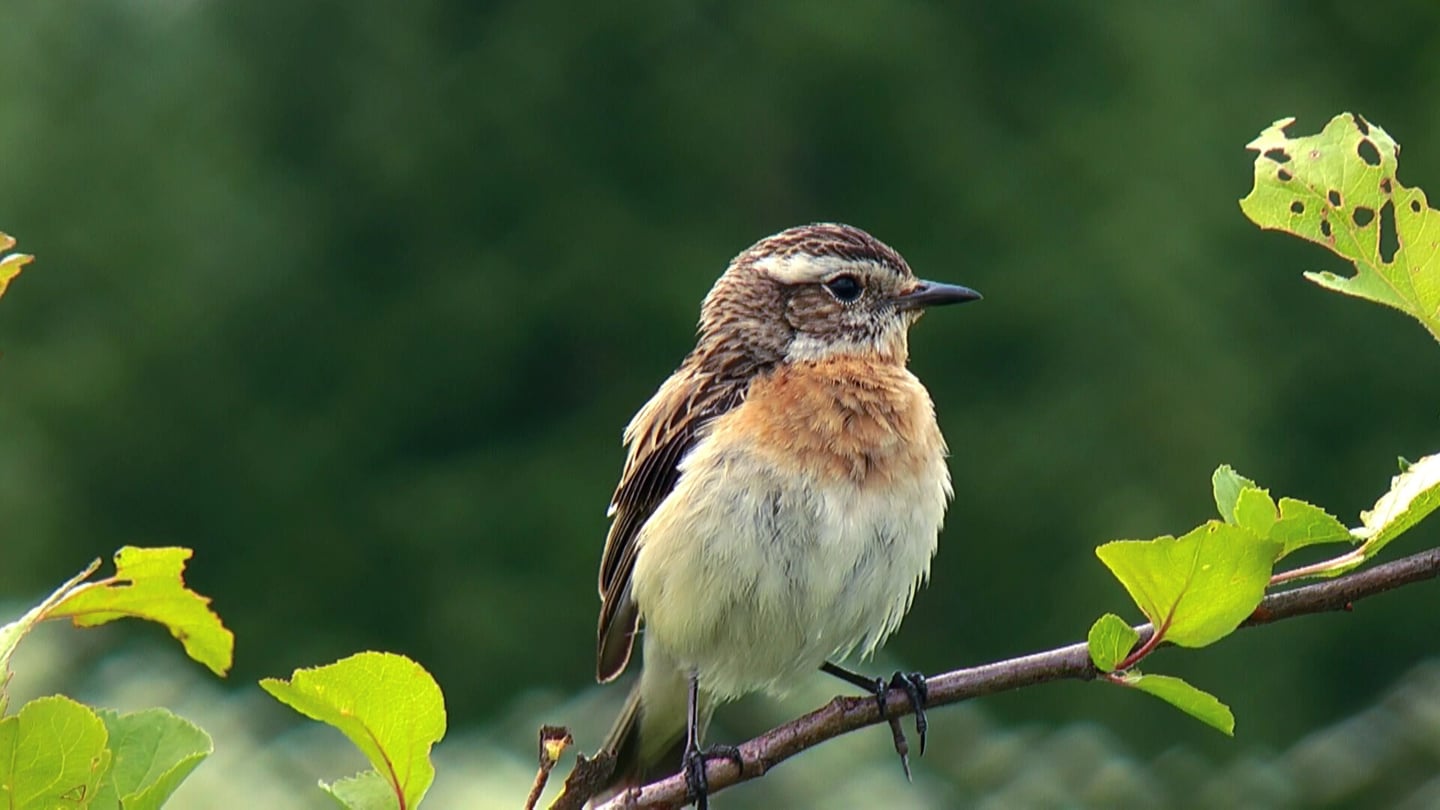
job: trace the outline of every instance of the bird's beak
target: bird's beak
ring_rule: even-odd
[[[967,302],[981,299],[982,295],[969,287],[921,280],[910,290],[897,296],[894,301],[900,310],[914,310],[937,306]]]

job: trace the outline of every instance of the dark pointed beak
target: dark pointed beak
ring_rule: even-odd
[[[896,297],[895,301],[898,308],[902,310],[913,310],[978,300],[982,298],[981,294],[967,287],[921,280],[913,289]]]

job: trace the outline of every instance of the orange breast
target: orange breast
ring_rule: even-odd
[[[751,449],[767,456],[778,466],[823,479],[843,477],[863,486],[881,485],[922,473],[945,448],[936,424],[931,401],[923,385],[902,366],[851,358],[831,359],[785,365],[752,383],[744,403],[715,423],[715,440],[759,444]]]

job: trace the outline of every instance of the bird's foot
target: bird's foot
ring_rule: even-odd
[[[697,810],[708,810],[708,797],[709,787],[706,772],[707,761],[713,759],[723,759],[734,763],[738,770],[743,772],[744,764],[738,747],[731,745],[712,745],[702,750],[688,745],[683,756],[683,769],[688,789],[696,804]]]
[[[919,742],[919,755],[923,756],[926,746],[928,723],[926,712],[928,701],[928,687],[924,675],[919,672],[906,673],[897,671],[888,683],[878,677],[874,683],[874,692],[881,717],[888,722],[892,730],[895,748],[908,781],[912,779],[908,756],[909,746],[898,718],[890,715],[887,704],[888,691],[892,689],[900,689],[908,696],[915,713],[915,727]]]

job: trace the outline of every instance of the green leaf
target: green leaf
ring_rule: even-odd
[[[126,617],[142,618],[166,625],[174,637],[181,641],[188,655],[221,676],[227,672],[233,660],[234,636],[208,606],[210,600],[184,587],[183,576],[185,562],[194,552],[184,548],[146,548],[124,547],[114,556],[117,570],[113,577],[78,587],[50,611],[49,618],[70,617],[77,627],[95,626]]]
[[[213,743],[206,732],[165,709],[157,708],[122,715],[109,709],[98,712],[108,731],[110,749],[114,756],[112,767],[100,787],[96,801],[96,807],[122,807],[126,810],[154,810],[160,807],[192,771],[213,752]]]
[[[0,716],[4,715],[8,706],[8,695],[6,690],[10,675],[9,662],[14,650],[21,640],[32,630],[34,626],[48,617],[48,612],[71,593],[101,565],[98,559],[89,566],[64,584],[38,605],[16,620],[0,628]]]
[[[1249,529],[1259,538],[1272,541],[1280,545],[1279,556],[1283,557],[1300,548],[1323,543],[1354,542],[1355,538],[1348,529],[1333,516],[1318,507],[1294,498],[1282,498],[1277,505],[1268,491],[1260,487],[1252,480],[1239,474],[1228,465],[1223,465],[1214,472],[1212,481],[1217,508],[1225,521]]]
[[[1373,557],[1394,539],[1415,525],[1440,505],[1440,455],[1430,455],[1412,464],[1392,479],[1391,489],[1379,498],[1372,509],[1361,514],[1362,527],[1347,532],[1351,539],[1362,541],[1361,546],[1334,558],[1282,573],[1276,579],[1286,581],[1309,577],[1333,577],[1351,570]],[[1322,538],[1311,542],[1323,542],[1325,537],[1335,532],[1334,526],[1319,525],[1312,530]],[[1323,519],[1334,520],[1325,514]],[[1286,504],[1282,501],[1282,512]]]
[[[1105,672],[1112,672],[1129,654],[1139,637],[1138,632],[1120,617],[1112,613],[1107,613],[1093,624],[1088,635],[1088,646],[1090,655],[1097,668]]]
[[[1212,520],[1179,538],[1167,536],[1147,541],[1113,541],[1097,548],[1096,553],[1117,578],[1166,640],[1184,647],[1203,647],[1231,633],[1239,623],[1251,614],[1263,596],[1279,546],[1242,527]]]
[[[1234,509],[1234,520],[1230,521],[1253,532],[1258,538],[1268,538],[1279,517],[1277,505],[1267,490],[1252,486],[1247,486],[1240,491]]]
[[[1322,245],[1355,265],[1356,275],[1347,277],[1328,272],[1306,273],[1307,278],[1325,288],[1394,307],[1416,318],[1440,341],[1440,253],[1435,250],[1433,235],[1440,229],[1440,213],[1429,207],[1423,189],[1403,187],[1397,179],[1399,145],[1382,129],[1348,113],[1334,117],[1318,135],[1290,139],[1284,131],[1295,119],[1279,119],[1246,147],[1259,153],[1254,164],[1254,187],[1240,203],[1245,214],[1261,228],[1281,230]]]
[[[18,275],[22,268],[32,260],[32,256],[17,253],[6,255],[0,255],[0,296],[4,295],[9,283]],[[15,246],[15,239],[0,231],[0,254],[3,254]]]
[[[261,680],[260,685],[277,699],[309,717],[331,725],[343,732],[366,756],[391,787],[401,810],[416,807],[434,779],[434,770],[429,758],[430,747],[445,734],[446,719],[441,690],[427,671],[406,657],[389,653],[364,652],[323,667],[295,670],[290,681],[270,678]]]
[[[1281,544],[1281,556],[1285,556],[1298,549],[1319,544],[1341,542],[1353,543],[1356,539],[1349,529],[1335,517],[1319,507],[1294,498],[1282,498],[1279,503],[1280,517],[1270,532],[1269,539]]]
[[[1361,514],[1362,527],[1355,533],[1365,541],[1362,549],[1366,558],[1371,557],[1394,539],[1412,527],[1440,505],[1440,454],[1425,457],[1415,462],[1404,472],[1392,478],[1391,489],[1379,498],[1372,509]]]
[[[57,695],[34,700],[22,707],[17,715],[0,721],[0,799],[7,810],[56,810],[86,807],[94,797],[100,782],[110,765],[111,754],[107,747],[107,730],[101,719],[87,707],[66,697]]]
[[[321,782],[320,787],[336,801],[339,806],[351,810],[397,810],[398,805],[395,791],[385,777],[374,770],[368,770],[351,777],[344,778],[329,784]]]
[[[1234,523],[1234,510],[1241,491],[1248,487],[1256,487],[1255,482],[1239,474],[1229,465],[1222,465],[1216,469],[1212,476],[1212,486],[1218,511],[1222,518],[1228,523]]]
[[[1153,695],[1228,735],[1233,736],[1235,718],[1229,708],[1212,695],[1197,688],[1176,676],[1148,675],[1132,672],[1122,676],[1121,683]]]

